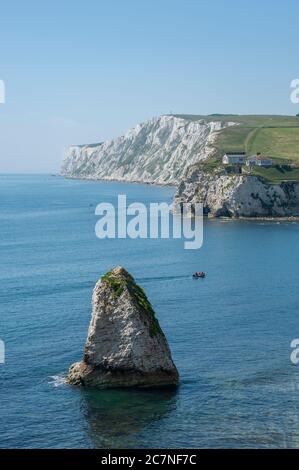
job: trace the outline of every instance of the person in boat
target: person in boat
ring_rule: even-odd
[[[197,272],[192,276],[197,277],[205,277],[205,273],[203,272]]]

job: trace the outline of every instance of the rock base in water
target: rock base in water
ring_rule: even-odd
[[[177,386],[178,382],[178,373],[174,372],[158,371],[150,373],[150,372],[145,373],[140,371],[112,370],[109,371],[104,369],[103,370],[95,369],[82,361],[72,365],[69,370],[68,375],[68,383],[75,385],[79,385],[89,387],[104,388],[141,387],[149,388],[154,387]]]

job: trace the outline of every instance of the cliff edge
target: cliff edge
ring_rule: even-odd
[[[228,175],[224,170],[211,173],[199,170],[190,169],[186,178],[181,181],[174,197],[173,210],[177,213],[181,212],[182,203],[190,203],[192,212],[192,204],[197,203],[203,203],[204,214],[214,217],[232,217],[230,218],[249,217],[284,217],[299,216],[299,183],[295,181],[283,182],[279,184],[269,184],[261,178],[257,176],[238,174]]]
[[[214,152],[213,146],[219,131],[234,124],[223,122],[218,120],[212,121],[201,119],[197,121],[191,121],[183,118],[172,116],[160,116],[138,125],[128,131],[121,137],[98,144],[73,146],[68,147],[65,152],[61,170],[63,176],[74,178],[113,180],[144,183],[167,184],[177,184],[182,178],[188,166],[207,158]]]

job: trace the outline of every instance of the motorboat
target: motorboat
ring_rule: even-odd
[[[206,275],[205,272],[196,272],[193,274],[193,278],[205,278]]]

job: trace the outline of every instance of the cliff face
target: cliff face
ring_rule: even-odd
[[[233,122],[213,121],[202,119],[194,121],[175,116],[161,116],[138,125],[119,138],[98,144],[78,146],[71,146],[66,150],[61,170],[63,176],[78,178],[113,180],[144,183],[169,184],[179,185],[174,200],[174,210],[179,211],[181,202],[203,202],[205,212],[213,216],[246,217],[284,217],[299,215],[299,184],[295,182],[284,183],[274,185],[266,184],[261,178],[248,175],[226,174],[224,169],[217,172],[198,171],[199,164],[210,157],[214,152],[214,146],[221,130],[228,126],[237,125]]]
[[[177,385],[179,377],[177,370],[173,362],[168,344],[152,308],[143,291],[134,281],[127,271],[118,266],[99,280],[94,289],[92,302],[93,308],[83,360],[70,367],[68,374],[68,382],[75,385],[102,388],[140,386],[145,387],[152,387],[164,385]]]
[[[228,175],[224,172],[212,173],[207,173],[196,171],[190,171],[186,179],[181,182],[174,197],[174,211],[179,213],[182,201],[191,203],[202,202],[204,207],[204,213],[216,217],[226,216],[227,217],[285,217],[299,215],[299,183],[295,182],[286,182],[279,184],[266,184],[260,177],[241,175]]]
[[[217,137],[218,131],[234,123],[225,123],[220,121],[208,122],[204,120],[192,121],[173,116],[162,116],[152,119],[129,130],[124,136],[95,145],[77,146],[71,146],[66,150],[61,170],[62,175],[70,177],[141,182],[163,184],[177,184],[182,178],[188,166],[205,159],[209,157],[213,151],[213,143]]]

